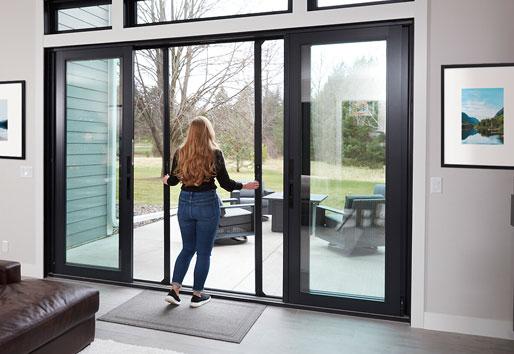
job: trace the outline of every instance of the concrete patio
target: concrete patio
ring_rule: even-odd
[[[337,248],[329,247],[327,242],[315,237],[310,238],[310,289],[314,291],[384,298],[385,274],[384,263],[385,247],[379,247],[376,253],[370,254],[346,256]],[[205,287],[254,294],[255,269],[254,260],[254,251],[255,241],[254,237],[248,237],[248,242],[228,245],[216,245],[213,251],[209,276]],[[164,258],[163,221],[161,220],[134,229],[134,279],[142,280],[161,281],[163,277]],[[271,218],[263,223],[263,288],[266,295],[282,296],[283,263],[283,234],[271,232]],[[115,267],[117,260],[118,235],[109,237],[67,250],[67,262]],[[171,216],[171,266],[173,271],[173,263],[181,248],[181,241],[177,218]],[[195,258],[184,281],[185,285],[192,285]]]

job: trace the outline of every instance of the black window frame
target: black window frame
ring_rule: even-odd
[[[80,32],[95,31],[108,30],[112,29],[112,26],[102,26],[98,27],[63,30],[58,30],[58,11],[61,10],[76,8],[105,5],[112,5],[112,0],[45,0],[44,6],[45,14],[45,23],[44,34],[56,34]],[[111,22],[112,24],[112,17]]]
[[[315,11],[335,9],[367,6],[382,5],[394,3],[412,2],[416,0],[392,0],[380,1],[366,2],[351,4],[347,4],[327,6],[318,6],[318,0],[307,0],[308,11]]]
[[[147,23],[137,23],[137,2],[143,0],[124,0],[124,28],[150,26],[183,23],[206,21],[226,20],[227,19],[240,18],[271,15],[293,13],[293,0],[288,0],[288,9],[280,11],[272,11],[262,12],[243,14],[239,14],[220,16],[205,17],[199,18],[166,21]]]

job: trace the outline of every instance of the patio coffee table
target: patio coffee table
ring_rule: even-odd
[[[271,229],[272,232],[283,232],[283,214],[284,198],[282,192],[275,192],[265,196],[261,199],[269,200],[271,213],[272,216]],[[327,195],[321,194],[310,194],[310,198],[307,204],[307,200],[302,200],[302,215],[311,211],[309,218],[310,222],[310,226],[311,230],[313,225],[316,221],[316,216],[314,215],[316,212],[316,206],[320,204],[324,200],[327,198]]]

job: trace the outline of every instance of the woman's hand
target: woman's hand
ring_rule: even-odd
[[[259,188],[259,182],[257,181],[251,181],[253,182],[244,183],[242,189],[253,190],[254,190]]]
[[[168,185],[168,180],[170,177],[168,174],[162,177],[162,181],[164,185]]]

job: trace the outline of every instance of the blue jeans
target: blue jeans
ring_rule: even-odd
[[[203,192],[193,192],[181,191],[180,195],[177,215],[182,237],[183,247],[176,260],[172,280],[174,284],[181,285],[189,267],[192,257],[196,253],[197,257],[194,272],[194,278],[193,291],[203,291],[205,282],[209,271],[211,254],[220,218],[220,202],[215,190]]]

